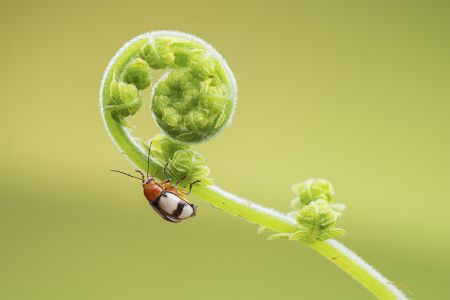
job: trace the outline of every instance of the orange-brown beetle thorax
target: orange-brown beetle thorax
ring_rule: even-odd
[[[148,201],[151,202],[155,201],[161,194],[163,192],[163,188],[158,184],[154,181],[151,182],[143,184],[144,192],[144,194]]]

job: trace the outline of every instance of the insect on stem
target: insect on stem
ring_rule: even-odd
[[[152,140],[150,140],[149,146],[148,148],[147,163],[146,176],[147,174],[146,178],[149,178],[149,173],[150,161],[150,157],[152,144]]]

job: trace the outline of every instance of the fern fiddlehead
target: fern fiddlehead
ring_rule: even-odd
[[[333,188],[328,181],[318,179],[310,180],[295,186],[294,190],[298,197],[292,202],[296,211],[289,215],[269,209],[224,191],[210,182],[209,171],[202,156],[191,149],[188,144],[203,142],[214,136],[230,123],[236,103],[237,89],[233,74],[221,56],[207,43],[191,35],[168,31],[158,31],[139,36],[124,45],[116,54],[105,71],[100,91],[100,107],[106,128],[112,139],[117,146],[136,167],[145,170],[148,164],[149,171],[158,178],[163,179],[167,176],[171,179],[184,181],[184,185],[195,180],[201,180],[201,185],[193,187],[193,194],[223,211],[274,232],[270,239],[285,238],[304,242],[311,248],[341,268],[380,299],[407,299],[405,295],[377,271],[340,243],[330,238],[342,235],[344,230],[336,227],[336,221],[343,211],[343,205],[332,203]],[[163,77],[153,85],[151,110],[155,120],[165,135],[158,135],[153,139],[154,145],[149,163],[147,162],[147,145],[132,135],[127,122],[128,117],[133,116],[142,106],[142,91],[151,86],[151,71],[159,69],[168,70]]]

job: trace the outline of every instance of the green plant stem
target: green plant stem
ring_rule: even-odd
[[[286,233],[291,233],[300,230],[295,220],[274,210],[259,205],[226,192],[215,186],[208,187],[198,187],[192,192],[197,196],[203,200],[224,211],[252,223],[263,226],[275,232]],[[354,253],[337,241],[331,239],[323,242],[317,242],[308,246],[342,269],[380,299],[407,299],[407,297],[388,280],[372,267]]]
[[[192,192],[195,196],[232,215],[279,233],[292,233],[298,230],[299,228],[295,220],[277,211],[262,206],[224,191],[216,186],[195,186]],[[360,283],[374,295],[380,299],[408,299],[405,295],[387,279],[371,266],[343,245],[335,240],[328,240],[307,245],[314,250],[339,267]],[[147,152],[142,146],[121,123],[121,122],[113,117],[112,113],[106,110],[102,109],[104,121],[110,135],[113,140],[119,148],[128,158],[135,165],[144,171],[147,167]],[[160,167],[152,161],[150,161],[149,169],[152,174],[156,174],[161,172]]]

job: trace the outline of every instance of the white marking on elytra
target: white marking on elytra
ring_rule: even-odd
[[[178,218],[181,219],[185,219],[191,217],[194,213],[194,211],[192,207],[190,207],[192,206],[188,204],[186,205],[185,205],[182,212]]]
[[[160,196],[159,205],[162,210],[171,215],[176,211],[179,202],[182,201],[178,196],[174,194],[169,192],[165,192]]]

